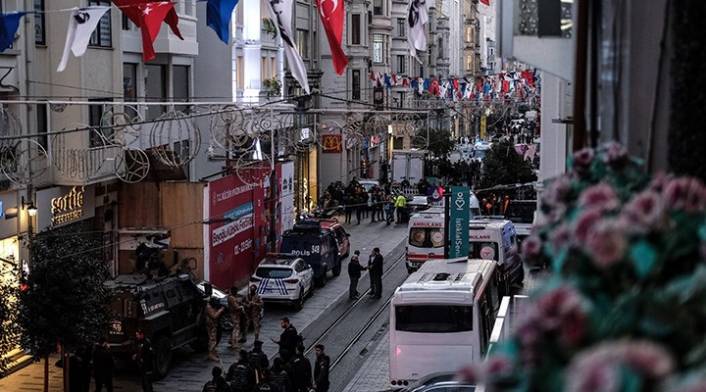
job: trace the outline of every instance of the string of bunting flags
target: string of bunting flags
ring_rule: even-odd
[[[433,76],[425,78],[417,77],[400,76],[395,73],[391,74],[376,72],[370,72],[369,77],[372,87],[383,87],[389,89],[396,87],[403,87],[419,95],[428,94],[432,96],[453,100],[474,100],[495,99],[509,96],[513,97],[524,98],[538,94],[538,87],[540,86],[539,73],[536,69],[526,69],[518,72],[503,72],[493,75],[481,76],[470,78],[462,77],[437,78]]]
[[[66,69],[71,53],[76,57],[82,57],[87,50],[90,40],[102,17],[110,10],[112,6],[91,6],[52,10],[18,11],[0,14],[0,52],[10,49],[15,41],[21,18],[27,14],[70,13],[64,51],[56,72],[62,72]],[[179,19],[173,1],[149,0],[112,0],[113,6],[121,10],[141,31],[143,44],[143,58],[146,62],[154,59],[156,55],[153,45],[160,31],[162,24],[166,23],[177,38],[184,39],[178,27]],[[292,74],[306,92],[310,93],[305,65],[294,42],[291,28],[293,0],[266,0],[269,10],[283,43],[284,49]],[[333,59],[334,70],[339,75],[343,73],[349,61],[343,50],[341,44],[345,15],[345,2],[341,0],[316,0],[320,18],[328,39]],[[231,38],[230,28],[233,11],[240,0],[198,0],[199,3],[206,3],[206,25],[213,29],[220,40],[227,44]]]

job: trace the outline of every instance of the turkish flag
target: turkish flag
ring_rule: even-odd
[[[490,5],[490,0],[480,0],[480,2],[488,6]]]
[[[343,51],[341,45],[345,14],[345,0],[317,0],[317,5],[320,17],[328,39],[335,70],[338,75],[343,73],[348,62],[347,56]]]
[[[133,23],[141,29],[143,44],[143,57],[144,61],[148,61],[153,60],[156,56],[153,46],[154,41],[159,33],[162,22],[166,22],[170,27],[173,33],[181,39],[183,39],[178,27],[178,17],[172,2],[166,1],[138,0],[112,0]]]

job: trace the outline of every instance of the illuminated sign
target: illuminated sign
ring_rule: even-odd
[[[57,197],[51,199],[51,224],[54,226],[74,221],[79,219],[83,216],[83,212],[85,191],[85,187],[81,186],[75,186],[68,193],[63,196]]]

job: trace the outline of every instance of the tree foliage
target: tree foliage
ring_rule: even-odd
[[[537,179],[530,162],[523,159],[523,157],[516,153],[513,145],[508,141],[501,141],[494,144],[487,154],[483,162],[482,175],[479,188],[489,188],[497,185],[510,184],[517,184],[531,182]]]
[[[108,324],[110,293],[103,284],[109,276],[108,268],[102,259],[100,239],[72,230],[54,231],[37,235],[30,244],[31,260],[30,271],[27,279],[28,289],[20,294],[21,303],[20,322],[24,331],[22,344],[36,356],[44,356],[54,352],[57,343],[61,344],[67,352],[71,352],[96,342],[105,332]]]
[[[0,260],[0,328],[2,332],[0,332],[0,378],[7,369],[10,358],[3,355],[16,348],[19,344],[19,326],[17,322],[18,308],[18,282],[8,277],[15,276],[19,273],[17,265],[10,260]]]
[[[453,149],[455,145],[454,141],[452,140],[450,131],[443,129],[430,129],[427,136],[427,129],[419,129],[413,140],[413,145],[415,148],[426,149],[436,158],[445,158]]]

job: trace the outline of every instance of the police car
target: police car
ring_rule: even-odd
[[[301,258],[295,256],[284,254],[271,254],[260,264],[250,279],[251,284],[257,285],[257,292],[264,301],[273,302],[287,302],[299,309],[303,306],[304,299],[312,292],[313,288],[314,273],[312,267]]]

